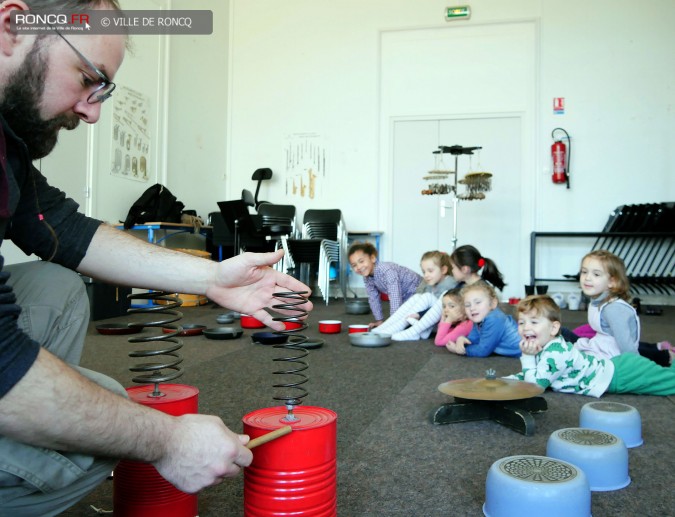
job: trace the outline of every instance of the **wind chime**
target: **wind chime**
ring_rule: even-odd
[[[491,191],[491,183],[492,173],[481,171],[480,159],[478,165],[478,171],[473,171],[470,163],[469,170],[463,179],[458,179],[458,159],[461,154],[473,155],[475,151],[482,149],[482,147],[465,147],[458,145],[451,146],[439,146],[437,150],[432,152],[436,156],[434,169],[430,170],[423,180],[430,182],[425,190],[420,191],[422,195],[451,195],[452,206],[447,206],[441,199],[441,216],[444,216],[446,208],[453,208],[453,227],[452,248],[455,249],[457,244],[457,210],[459,200],[480,200],[485,199],[485,192]],[[444,154],[452,154],[455,158],[454,170],[448,169],[444,162]],[[465,186],[465,192],[458,193],[458,184]]]

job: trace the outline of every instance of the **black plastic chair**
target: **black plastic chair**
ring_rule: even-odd
[[[260,224],[256,224],[256,219],[253,215],[249,213],[248,207],[243,200],[233,200],[217,202],[224,220],[228,228],[234,237],[234,242],[233,246],[235,255],[247,251],[254,251],[258,252],[273,251],[276,246],[275,242],[268,239]]]
[[[235,245],[234,235],[229,229],[221,212],[217,211],[209,214],[208,224],[212,227],[210,243],[213,248],[212,253],[213,258],[219,261],[235,256],[232,252]]]
[[[243,201],[246,206],[255,207],[255,202],[253,194],[248,190],[243,188],[241,196],[241,200]]]
[[[341,236],[339,235],[341,227],[343,223],[341,210],[337,209],[309,209],[305,211],[303,218],[303,237],[310,238],[321,238],[333,240],[339,240]]]
[[[258,206],[258,214],[262,220],[262,226],[263,230],[274,238],[282,235],[286,235],[290,237],[294,236],[297,232],[296,227],[296,207],[293,205],[281,205],[264,202]]]
[[[313,286],[319,263],[321,244],[322,239],[288,239],[282,236],[282,245],[286,253],[285,262],[285,270],[290,274],[294,276],[314,290]]]
[[[266,201],[259,201],[258,197],[262,181],[269,180],[273,177],[273,173],[272,169],[268,168],[260,168],[253,172],[252,180],[258,182],[256,189],[255,194],[253,198],[255,209],[258,210],[260,205]]]

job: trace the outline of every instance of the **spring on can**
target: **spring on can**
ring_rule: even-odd
[[[128,342],[136,343],[162,342],[162,348],[151,350],[139,350],[128,353],[131,358],[154,358],[162,356],[167,358],[159,361],[136,364],[129,369],[133,372],[145,372],[132,378],[133,382],[141,384],[154,384],[153,397],[161,397],[165,395],[159,390],[159,384],[178,378],[184,373],[180,365],[184,359],[177,352],[183,345],[182,341],[176,337],[182,332],[183,328],[178,324],[173,331],[168,333],[162,332],[158,335],[134,337],[129,337]],[[173,294],[156,291],[129,295],[129,299],[142,299],[147,301],[146,306],[130,308],[127,312],[131,314],[148,313],[168,316],[163,318],[147,322],[135,322],[129,323],[129,327],[140,329],[147,327],[162,328],[182,318],[183,313],[175,309],[183,304],[180,298]],[[166,303],[163,305],[157,305],[158,300]],[[170,346],[165,346],[169,343],[175,343]]]
[[[294,406],[302,404],[302,399],[309,394],[303,385],[308,381],[308,377],[303,373],[309,366],[304,359],[309,355],[309,351],[301,346],[308,341],[307,337],[298,333],[308,328],[304,320],[297,322],[298,318],[308,315],[307,311],[298,307],[307,302],[306,291],[274,293],[274,297],[285,302],[274,305],[270,308],[279,311],[294,312],[294,314],[273,317],[273,321],[290,322],[300,323],[301,327],[274,332],[277,334],[289,336],[289,341],[283,344],[274,345],[274,348],[287,350],[291,352],[285,356],[273,358],[273,361],[282,363],[283,369],[275,370],[273,374],[282,376],[287,382],[279,382],[273,385],[273,388],[283,390],[282,394],[274,396],[273,400],[282,401],[289,412],[283,420],[292,421],[298,419],[293,413]]]

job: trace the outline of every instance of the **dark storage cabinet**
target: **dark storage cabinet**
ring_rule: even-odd
[[[132,289],[128,287],[115,286],[98,281],[86,276],[81,276],[84,281],[89,299],[91,313],[90,318],[94,321],[121,316],[126,314],[130,306],[130,301],[128,297],[131,293]]]

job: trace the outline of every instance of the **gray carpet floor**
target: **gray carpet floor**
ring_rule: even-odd
[[[546,392],[548,411],[535,415],[536,431],[529,437],[490,420],[446,425],[432,425],[429,414],[453,398],[438,391],[438,385],[448,380],[484,376],[485,370],[493,367],[500,376],[519,371],[519,360],[500,357],[477,359],[456,356],[428,341],[394,343],[384,348],[359,348],[350,345],[345,325],[369,322],[370,316],[346,315],[342,301],[334,300],[327,305],[315,298],[316,309],[310,315],[306,336],[325,339],[324,347],[310,351],[308,374],[310,378],[305,404],[331,409],[337,413],[338,514],[342,516],[482,516],[487,471],[495,460],[508,456],[522,454],[544,455],[549,435],[558,429],[578,426],[581,406],[597,399]],[[252,343],[248,329],[240,340],[212,341],[201,336],[183,338],[184,375],[177,382],[199,387],[199,412],[219,415],[232,430],[242,432],[241,417],[254,410],[277,405],[272,387],[278,349]],[[622,490],[592,493],[593,517],[675,516],[675,495],[670,477],[675,469],[675,398],[608,394],[602,400],[621,402],[635,406],[642,416],[644,445],[629,450],[631,484]],[[99,336],[94,327],[100,322],[92,322],[82,363],[86,367],[106,373],[127,386],[133,385],[128,369],[134,362],[127,354],[132,350],[153,347],[127,343],[126,336]],[[200,517],[243,516],[243,475],[203,491],[199,496]],[[665,307],[661,316],[642,316],[642,336],[645,341],[675,340],[674,324],[675,307]],[[63,515],[96,516],[95,508],[112,511],[112,482],[107,482]],[[184,309],[182,322],[217,326],[216,316],[225,310],[209,305]],[[317,330],[320,319],[342,319],[345,329],[338,335],[320,335]],[[585,313],[564,311],[564,324],[571,328],[585,322]],[[129,322],[138,316],[127,316],[103,322]],[[149,328],[140,335],[158,333]]]

